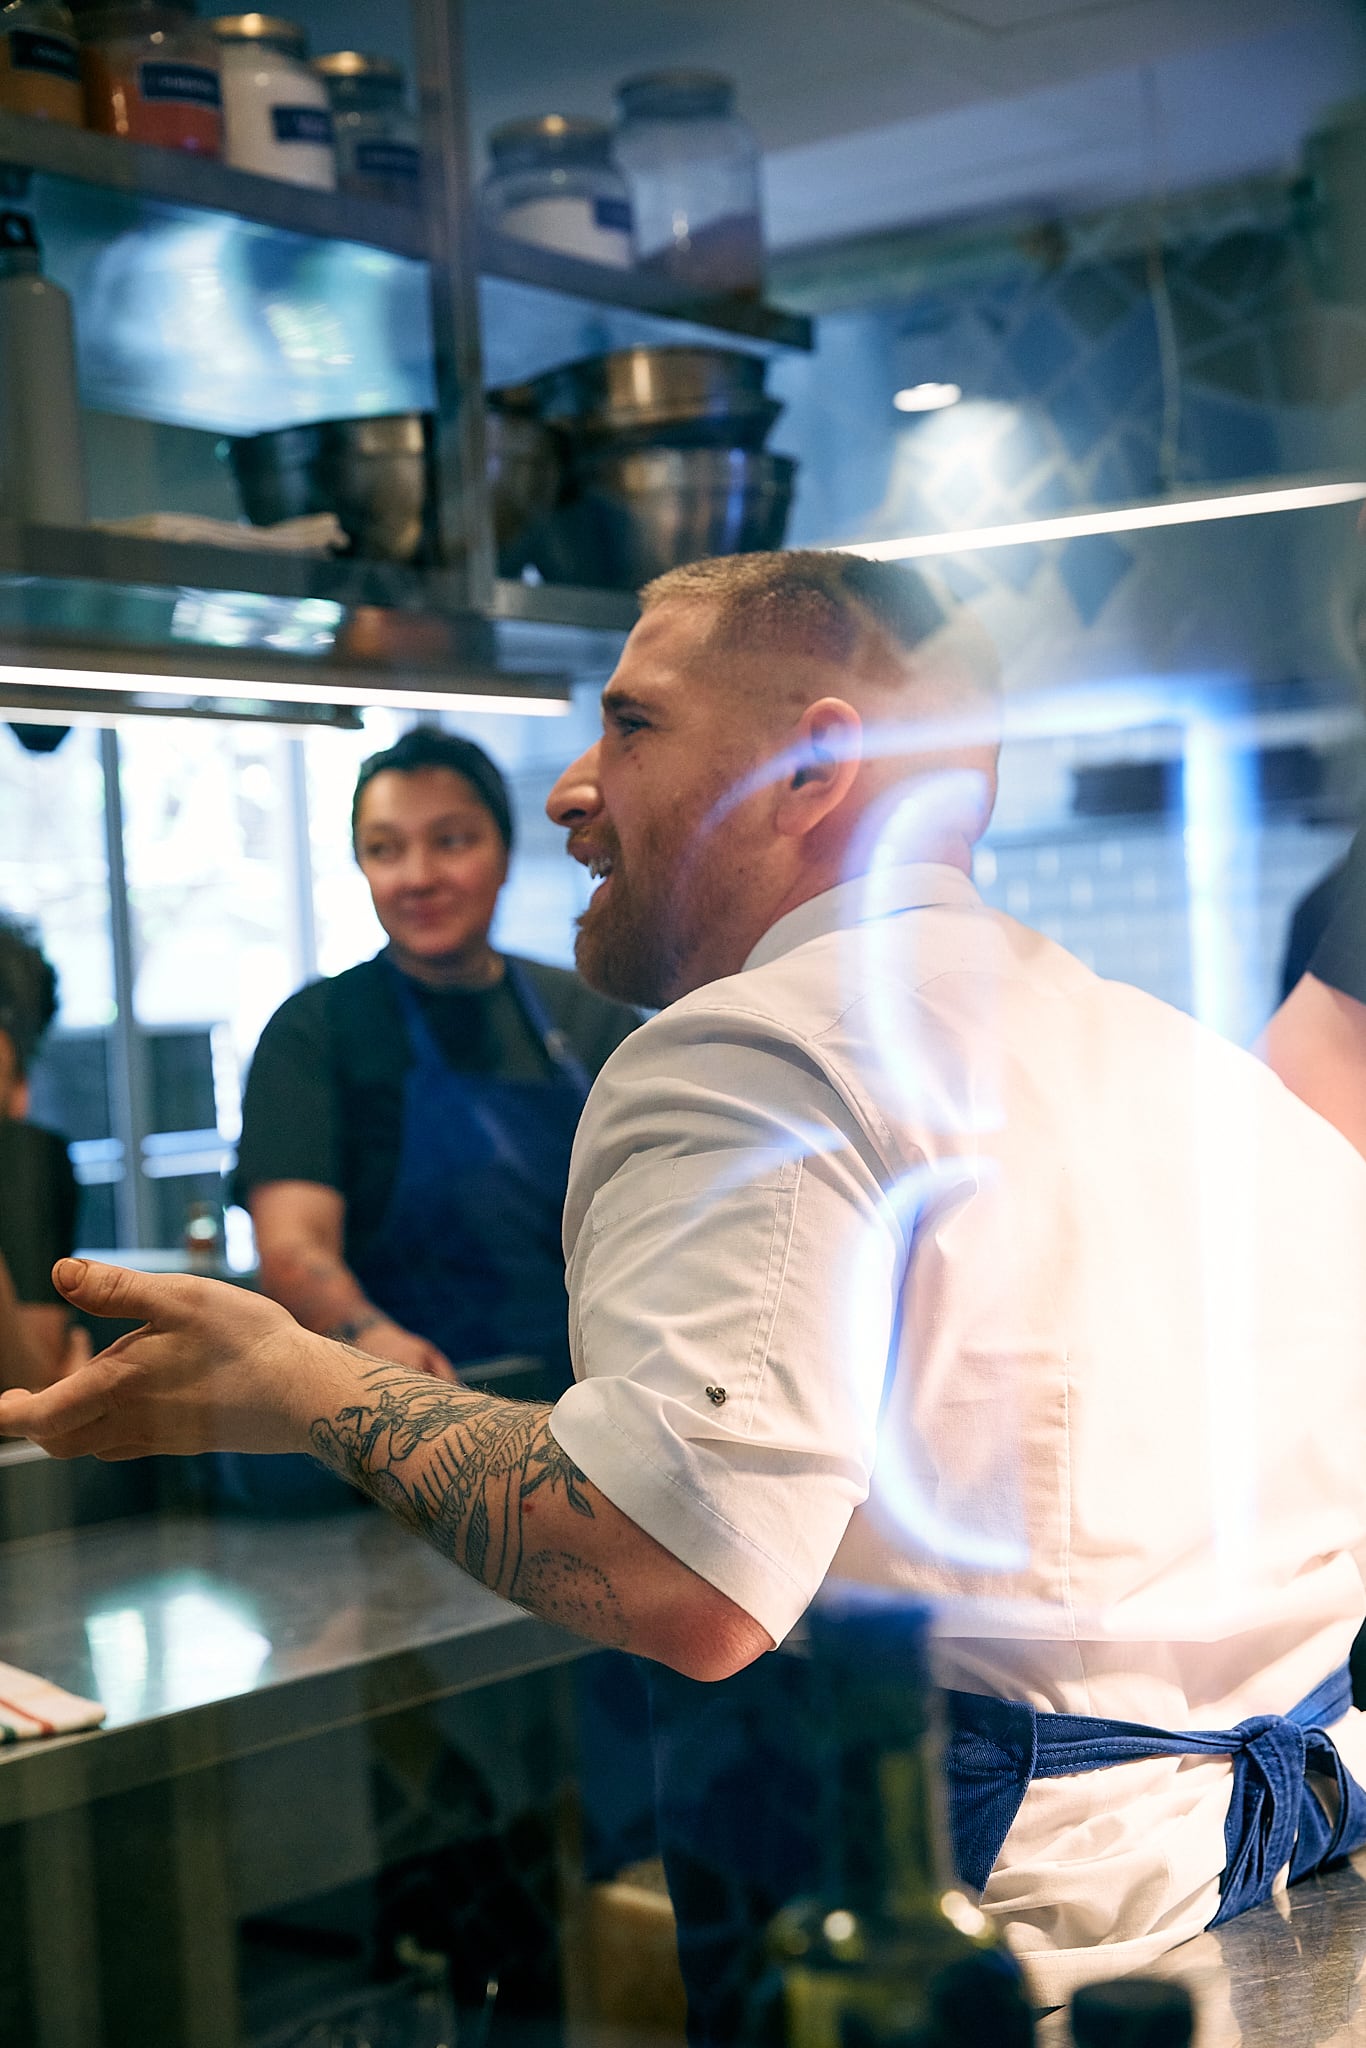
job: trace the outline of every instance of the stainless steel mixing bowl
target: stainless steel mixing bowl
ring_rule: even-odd
[[[252,524],[266,526],[330,509],[320,494],[317,466],[321,445],[321,428],[316,422],[234,439],[228,445],[227,452],[245,514]]]
[[[326,511],[334,512],[356,554],[391,560],[411,560],[423,544],[430,493],[429,427],[424,413],[407,413],[315,422],[233,440],[227,450],[245,513],[254,524],[263,525]]]
[[[399,561],[410,561],[422,548],[430,499],[430,428],[424,413],[406,413],[320,422],[321,443],[316,472],[325,505],[334,511],[357,555]]]
[[[683,446],[718,445],[758,449],[783,407],[765,394],[765,359],[745,352],[693,345],[638,346],[588,357],[544,373],[531,388],[539,414],[582,441]]]
[[[582,472],[579,503],[585,516],[581,581],[634,589],[671,568],[708,555],[748,552],[782,546],[797,471],[794,459],[760,451],[703,447],[614,450],[593,460]]]

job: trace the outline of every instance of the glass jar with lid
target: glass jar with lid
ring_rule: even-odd
[[[406,106],[403,75],[399,67],[385,58],[344,49],[319,56],[311,67],[324,81],[332,108],[339,185],[344,192],[401,204],[416,204],[420,196],[421,161],[416,122]]]
[[[489,136],[491,167],[480,190],[480,214],[485,225],[503,234],[594,263],[621,268],[632,262],[631,208],[627,184],[612,159],[612,131],[606,122],[554,114],[506,123]]]
[[[290,21],[257,12],[218,17],[212,25],[221,49],[224,133],[224,155],[233,167],[327,191],[336,188],[336,167],[331,110],[326,85],[307,64],[305,31]]]
[[[193,0],[71,0],[80,42],[86,121],[92,128],[131,139],[218,157],[222,140],[219,48],[210,28],[196,20]]]
[[[68,7],[57,0],[11,0],[0,8],[0,108],[78,126],[84,118],[76,27]]]
[[[620,118],[614,154],[628,181],[633,216],[636,264],[691,292],[756,295],[762,290],[763,256],[758,147],[750,128],[735,114],[733,82],[721,75],[702,71],[674,70],[643,74],[623,82],[616,92]]]

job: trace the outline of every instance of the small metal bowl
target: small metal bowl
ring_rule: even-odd
[[[227,452],[245,515],[253,525],[268,526],[331,509],[321,495],[317,472],[322,436],[319,424],[306,424],[230,440]]]
[[[495,542],[502,558],[510,568],[519,544],[531,528],[552,509],[559,495],[563,474],[560,439],[547,424],[528,414],[499,407],[491,396],[485,419],[486,470]]]

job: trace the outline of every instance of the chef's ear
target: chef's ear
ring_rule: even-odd
[[[779,789],[775,821],[780,831],[798,838],[811,831],[844,801],[856,779],[862,755],[862,722],[855,708],[841,699],[826,698],[806,707],[787,750],[791,768]]]

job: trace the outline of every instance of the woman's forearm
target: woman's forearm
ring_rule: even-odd
[[[341,1336],[348,1341],[356,1342],[363,1330],[381,1319],[383,1313],[371,1302],[340,1254],[317,1244],[297,1243],[260,1249],[260,1283],[263,1291],[286,1308],[303,1326],[320,1334]]]

